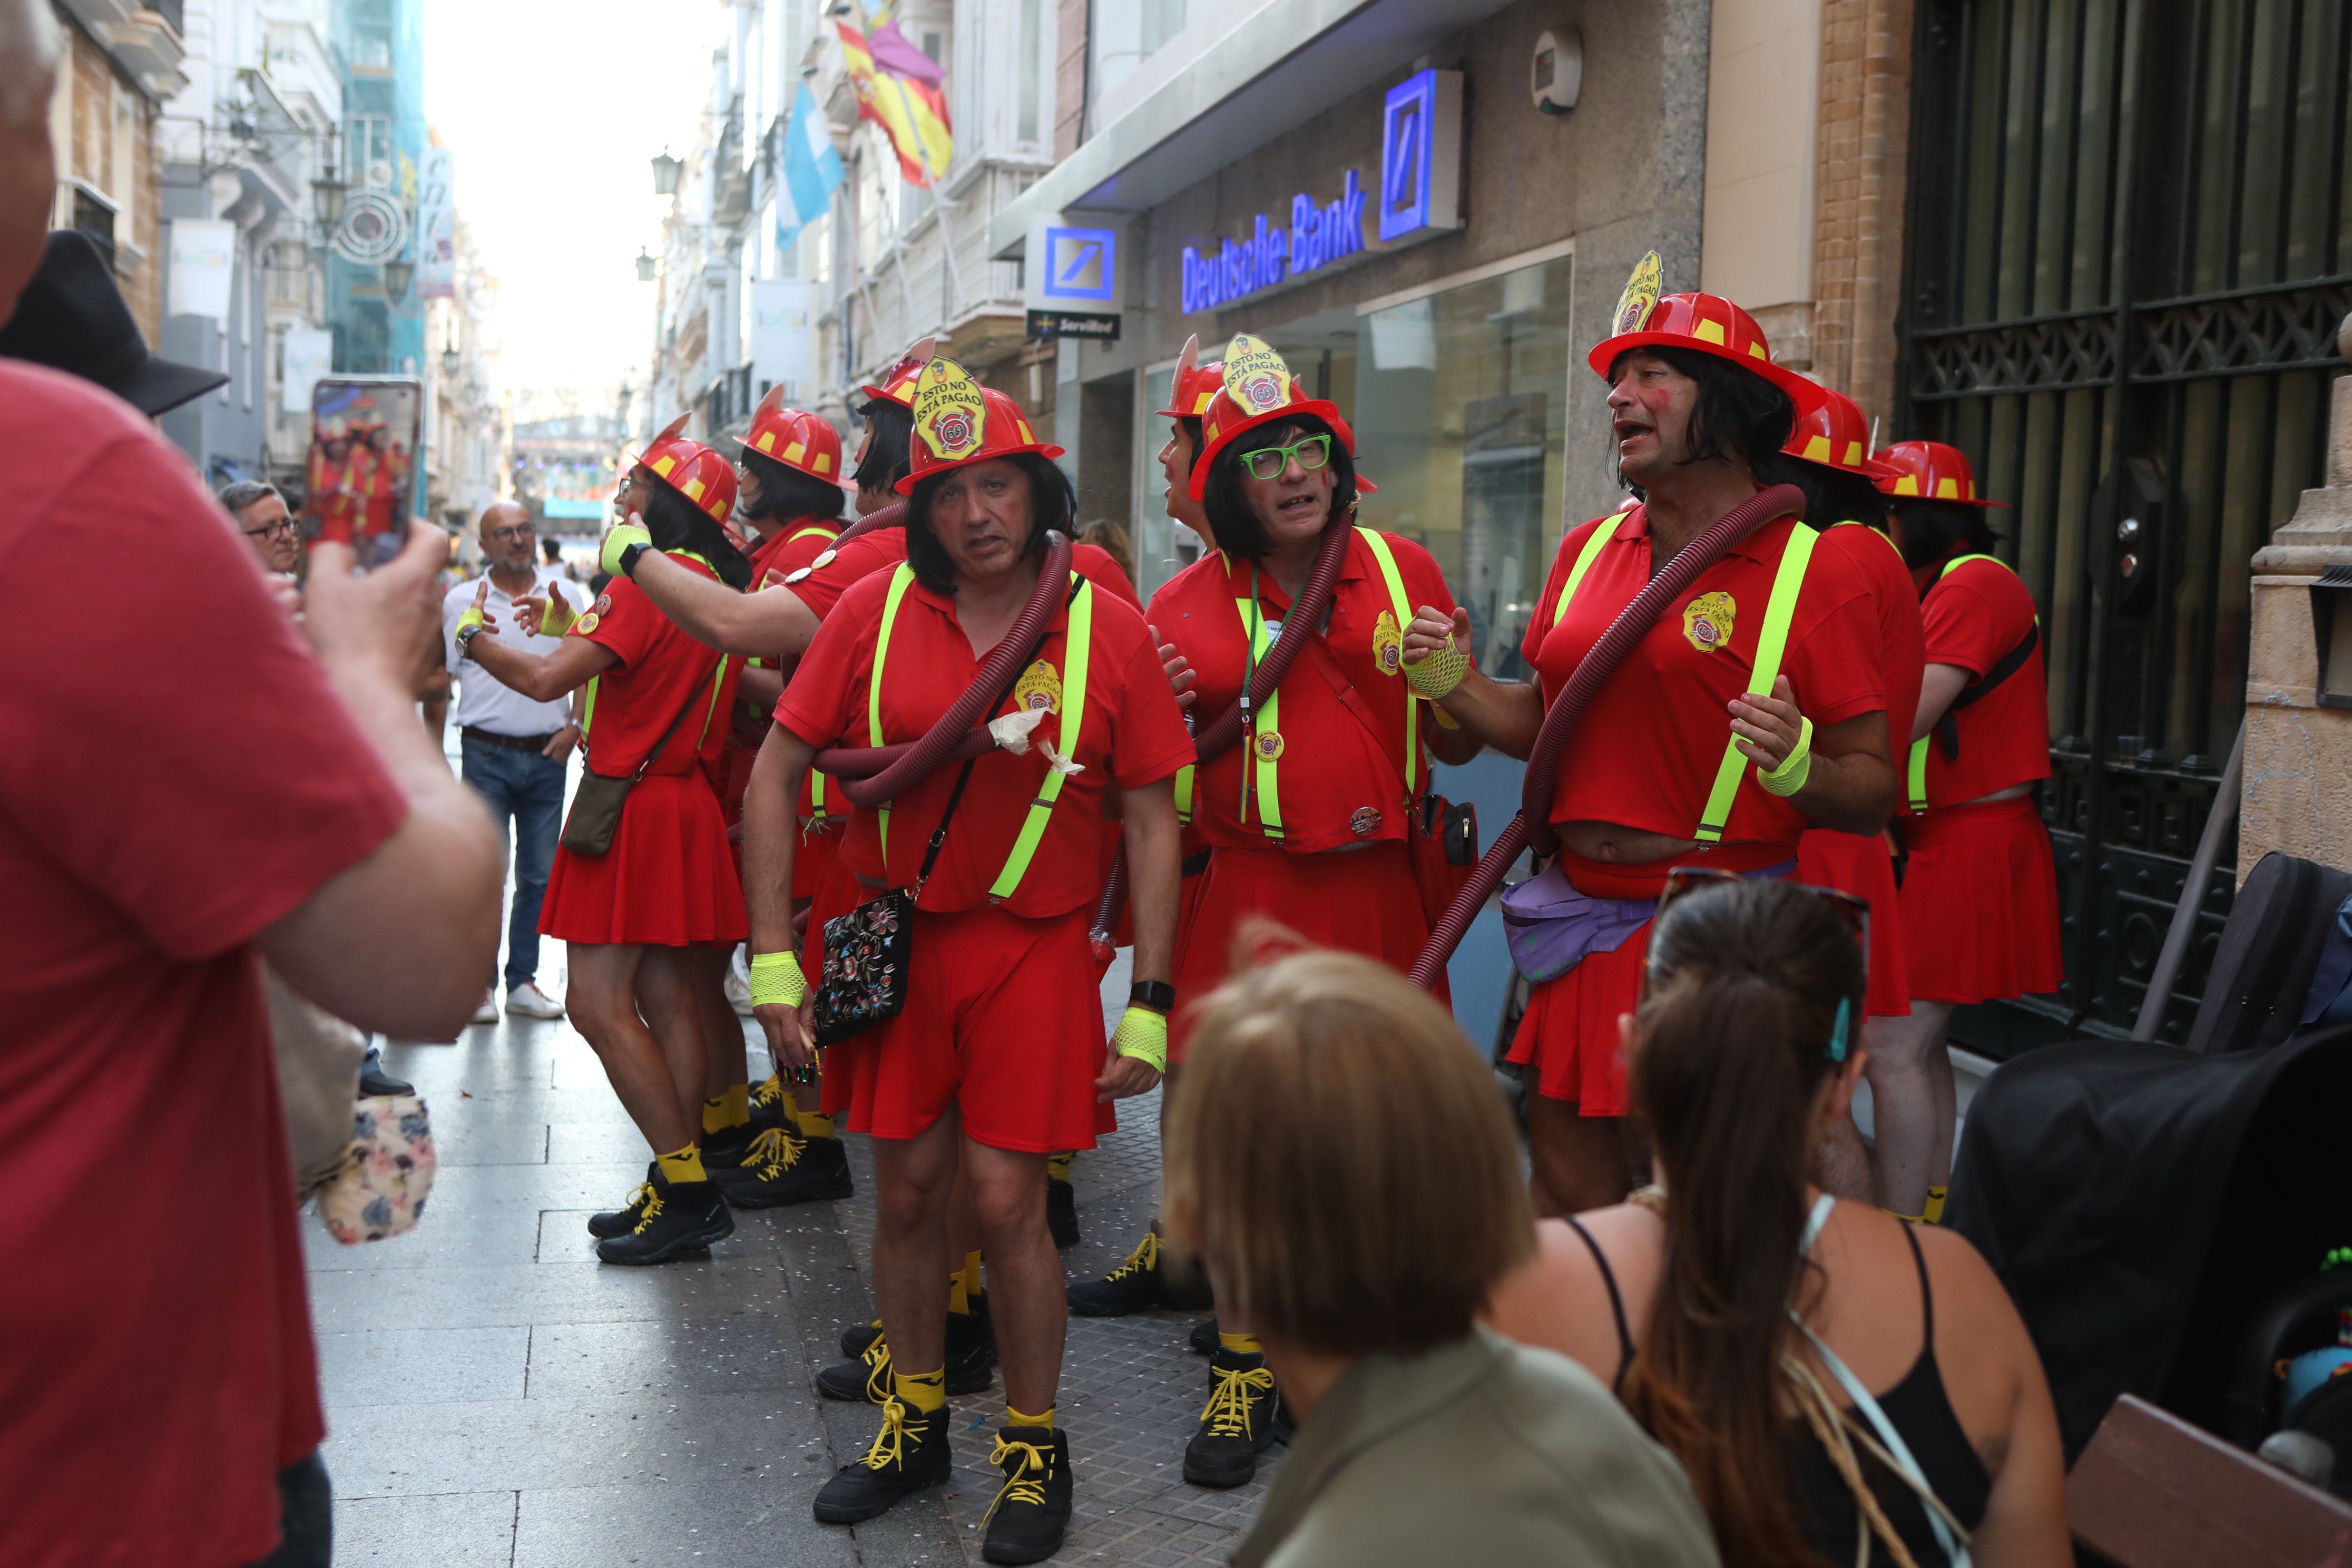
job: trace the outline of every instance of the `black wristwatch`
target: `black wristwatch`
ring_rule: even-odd
[[[1177,998],[1176,991],[1172,984],[1163,981],[1148,981],[1135,983],[1130,989],[1129,1005],[1142,1007],[1164,1016],[1171,1013]]]
[[[634,580],[634,572],[639,557],[650,547],[646,543],[633,542],[621,552],[619,559],[620,568],[623,575]]]
[[[458,627],[454,638],[461,658],[470,657],[470,641],[483,630],[483,623],[477,622]]]

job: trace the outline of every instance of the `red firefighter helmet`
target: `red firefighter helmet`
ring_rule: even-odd
[[[1765,333],[1748,312],[1723,296],[1695,292],[1659,296],[1662,263],[1654,250],[1638,264],[1619,300],[1612,335],[1595,347],[1587,357],[1590,367],[1605,380],[1618,357],[1630,350],[1648,346],[1672,347],[1712,354],[1755,373],[1790,394],[1801,416],[1820,406],[1827,389],[1808,378],[1773,363]]]
[[[724,525],[729,521],[739,487],[733,465],[711,447],[682,437],[691,414],[681,415],[653,439],[633,466],[646,468],[655,479],[678,491],[718,523]]]
[[[782,387],[779,383],[763,397],[741,442],[746,453],[754,452],[830,484],[839,485],[842,480],[842,456],[839,434],[829,422],[814,413],[783,406]]]
[[[1948,444],[1927,440],[1896,442],[1873,455],[1873,461],[1878,469],[1878,489],[1891,498],[1937,500],[1980,507],[2008,507],[2010,503],[1983,499],[1978,495],[1972,468],[1964,453]]]
[[[1351,458],[1356,451],[1352,429],[1332,402],[1305,396],[1276,351],[1244,332],[1232,339],[1219,371],[1220,385],[1202,414],[1202,450],[1192,469],[1188,488],[1192,500],[1203,500],[1211,466],[1224,447],[1249,429],[1297,416],[1313,416],[1330,426]]]
[[[1853,400],[1832,389],[1824,389],[1825,399],[1818,408],[1800,413],[1791,436],[1783,449],[1788,456],[1877,480],[1884,471],[1870,458],[1868,421]]]
[[[1213,362],[1204,365],[1198,363],[1199,343],[1197,335],[1188,337],[1172,378],[1170,405],[1155,412],[1163,416],[1202,418],[1209,405],[1223,386],[1223,362]]]
[[[890,401],[911,409],[919,377],[935,354],[936,337],[927,336],[915,342],[903,356],[882,373],[879,384],[863,384],[860,390],[868,400]]]
[[[958,362],[936,357],[923,366],[912,401],[913,437],[909,445],[910,472],[894,487],[899,494],[908,494],[925,477],[961,466],[1032,452],[1048,459],[1062,456],[1065,449],[1039,439],[1018,405],[1007,394],[978,384]]]

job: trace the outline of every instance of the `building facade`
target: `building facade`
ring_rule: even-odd
[[[81,230],[107,255],[142,333],[152,347],[160,340],[163,317],[160,216],[163,193],[155,159],[155,136],[162,106],[185,85],[180,0],[143,6],[122,0],[52,0],[66,47],[50,105],[50,128],[58,183],[49,226]]]

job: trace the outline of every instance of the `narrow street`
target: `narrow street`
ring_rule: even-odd
[[[509,1017],[446,1045],[400,1045],[386,1051],[387,1069],[414,1081],[431,1110],[440,1167],[427,1215],[409,1236],[349,1249],[305,1219],[335,1503],[336,1562],[394,1568],[551,1568],[559,1564],[957,1564],[979,1562],[977,1526],[999,1484],[984,1459],[1003,1411],[1003,1387],[956,1401],[958,1481],[854,1530],[816,1525],[808,1506],[821,1479],[861,1452],[876,1424],[873,1407],[822,1401],[811,1383],[847,1325],[870,1320],[871,1160],[866,1139],[851,1138],[856,1199],[737,1215],[738,1231],[703,1260],[638,1269],[598,1265],[582,1224],[589,1212],[614,1205],[644,1174],[644,1144],[621,1111],[593,1053],[569,1025]],[[1255,1510],[1271,1466],[1250,1487],[1222,1494],[1185,1485],[1180,1463],[1206,1394],[1205,1363],[1185,1349],[1188,1316],[1159,1312],[1123,1320],[1072,1319],[1059,1409],[1076,1454],[1077,1511],[1061,1563],[1221,1563]],[[1083,1239],[1063,1256],[1074,1279],[1115,1267],[1151,1214],[1159,1184],[1158,1094],[1121,1107],[1121,1130],[1073,1164]],[[552,944],[541,978],[560,988],[562,944]],[[1103,994],[1125,998],[1123,954]],[[753,1079],[768,1069],[755,1045]]]

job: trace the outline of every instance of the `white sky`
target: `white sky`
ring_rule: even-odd
[[[499,377],[508,389],[603,388],[650,359],[656,284],[637,282],[634,262],[641,246],[660,254],[660,226],[670,199],[654,195],[649,160],[664,149],[686,155],[709,92],[711,50],[722,42],[724,9],[705,0],[576,0],[556,7],[539,0],[424,0],[425,105],[428,119],[454,155],[457,205],[483,266],[501,285],[492,334],[504,344]]]

